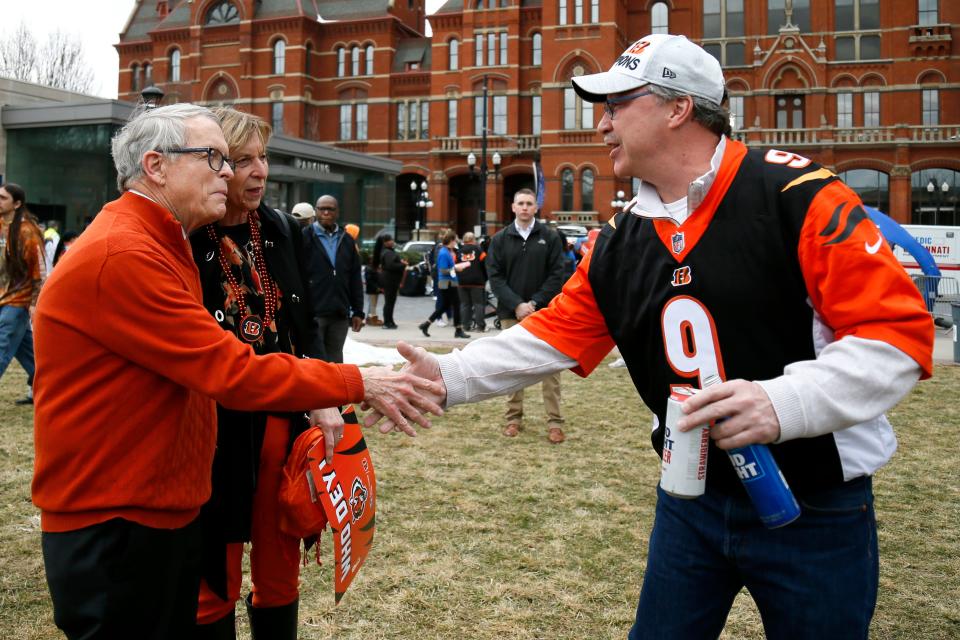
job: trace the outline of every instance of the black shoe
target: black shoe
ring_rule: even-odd
[[[383,323],[382,328],[388,330],[394,330],[398,329],[398,325],[394,324],[384,324]]]
[[[285,606],[266,608],[256,608],[252,606],[252,593],[245,600],[250,626],[252,640],[296,640],[297,636],[298,616],[298,599]]]
[[[33,405],[34,401],[32,397],[25,397],[14,401],[14,405]]]
[[[430,337],[430,334],[428,333],[428,329],[431,323],[428,321],[426,321],[417,326],[420,329],[424,336],[429,337]]]
[[[457,338],[464,339],[468,339],[471,337],[470,335],[465,333],[461,328],[457,328],[454,337]]]

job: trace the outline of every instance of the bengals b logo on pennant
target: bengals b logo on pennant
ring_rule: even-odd
[[[671,286],[677,287],[689,284],[692,282],[692,274],[690,266],[683,266],[673,271],[673,276],[671,282]]]

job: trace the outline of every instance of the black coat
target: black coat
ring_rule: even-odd
[[[563,258],[560,236],[537,220],[527,240],[523,239],[513,223],[498,232],[491,241],[486,260],[486,267],[492,291],[498,299],[498,318],[515,318],[515,307],[523,302],[534,301],[537,309],[544,308],[561,290],[564,280]]]
[[[360,257],[354,239],[343,231],[336,253],[336,270],[331,262],[327,253],[317,234],[314,224],[310,224],[302,230],[304,249],[309,278],[308,286],[315,316],[357,317],[364,318],[364,296]]]
[[[395,290],[399,289],[406,267],[399,256],[394,249],[384,247],[381,257],[381,272],[380,276],[381,284],[384,290]]]
[[[458,262],[469,261],[470,265],[458,273],[459,286],[467,287],[482,287],[487,283],[486,258],[486,254],[480,246],[473,244],[465,244],[460,247],[458,254]]]
[[[204,553],[203,576],[214,591],[226,598],[225,543],[249,540],[252,517],[252,497],[255,490],[266,421],[266,413],[234,411],[217,404],[217,447],[212,469],[212,495],[201,511]],[[290,334],[279,341],[281,345],[291,345],[295,355],[322,358],[324,354],[313,351],[317,342],[309,297],[299,222],[291,217],[261,205],[259,212],[264,257],[270,275],[282,293],[277,314],[277,330]],[[223,304],[222,269],[216,256],[218,248],[204,228],[190,235],[190,242],[199,272],[205,307],[214,317]],[[307,426],[302,414],[291,414],[290,444]]]

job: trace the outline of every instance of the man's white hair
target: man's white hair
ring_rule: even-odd
[[[136,113],[132,118],[112,139],[111,148],[117,175],[117,185],[120,192],[127,191],[129,182],[143,176],[142,159],[147,152],[162,149],[181,148],[186,145],[186,130],[185,121],[197,117],[205,117],[220,125],[212,112],[204,107],[187,103],[178,103]]]

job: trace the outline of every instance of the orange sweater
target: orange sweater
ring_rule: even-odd
[[[236,410],[298,411],[357,402],[363,398],[363,384],[358,368],[279,354],[255,356],[253,350],[219,327],[203,306],[198,273],[180,225],[166,209],[136,194],[128,193],[106,205],[58,266],[42,290],[34,323],[37,372],[35,383],[35,466],[32,501],[41,509],[41,528],[49,532],[74,530],[119,517],[157,528],[179,528],[194,519],[210,494],[211,465],[216,439],[215,401]]]

